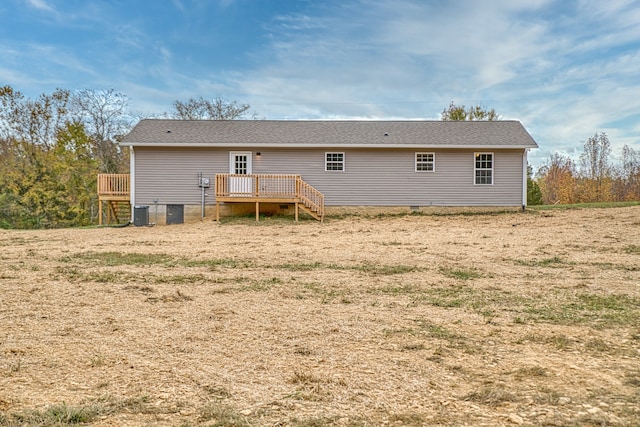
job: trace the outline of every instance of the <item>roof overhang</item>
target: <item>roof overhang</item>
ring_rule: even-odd
[[[451,149],[462,150],[466,149],[483,150],[514,149],[529,149],[538,148],[537,146],[509,145],[482,145],[430,144],[330,144],[326,143],[322,144],[304,143],[296,144],[289,143],[275,144],[271,143],[267,144],[261,143],[227,143],[223,144],[211,143],[151,143],[121,142],[120,146],[163,148],[264,148],[330,148],[334,149],[355,148],[402,149]]]

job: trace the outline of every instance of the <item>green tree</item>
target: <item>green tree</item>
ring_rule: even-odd
[[[125,96],[112,92],[79,91],[71,99],[69,91],[58,89],[51,95],[43,94],[34,100],[28,99],[9,86],[0,87],[0,227],[29,228],[75,226],[89,224],[97,203],[96,180],[98,172],[120,172],[126,169],[126,153],[121,153],[116,143],[118,135],[127,131]]]
[[[468,108],[464,105],[457,105],[452,101],[449,106],[450,107],[444,109],[441,114],[441,120],[446,121],[494,121],[501,120],[501,117],[496,113],[494,109],[488,109],[480,105],[474,106]]]
[[[540,205],[543,203],[542,198],[542,193],[537,181],[533,179],[533,174],[531,166],[527,166],[527,205]]]

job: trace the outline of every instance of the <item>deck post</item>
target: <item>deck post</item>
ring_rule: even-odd
[[[219,216],[219,201],[216,200],[216,220],[219,224],[220,219]]]
[[[259,203],[261,202],[256,201],[256,222],[259,222]]]
[[[98,225],[102,225],[102,219],[103,205],[103,201],[101,200],[99,200],[99,204],[98,221]]]
[[[299,205],[297,201],[295,203],[295,221],[298,222],[299,212]]]

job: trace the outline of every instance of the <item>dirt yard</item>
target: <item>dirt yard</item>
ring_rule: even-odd
[[[419,425],[640,426],[640,206],[622,208],[471,215],[382,215],[372,218],[350,216],[296,224],[289,218],[266,219],[257,224],[249,218],[171,226],[0,232],[0,425],[62,425],[81,423],[103,426],[346,426]]]

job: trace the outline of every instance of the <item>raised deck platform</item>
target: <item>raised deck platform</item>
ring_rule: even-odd
[[[260,203],[280,203],[293,204],[295,208],[295,220],[298,221],[299,209],[301,209],[320,221],[324,219],[324,195],[307,183],[298,175],[277,175],[255,174],[247,175],[217,174],[215,181],[216,213],[216,220],[219,221],[220,203],[255,203],[256,209],[256,221],[259,221]]]

